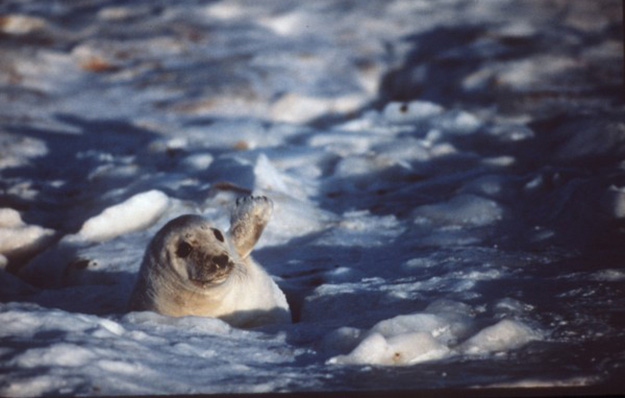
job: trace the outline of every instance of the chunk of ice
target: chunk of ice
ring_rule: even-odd
[[[536,340],[540,338],[540,333],[532,329],[528,326],[520,322],[507,319],[504,319],[496,324],[485,328],[463,343],[459,348],[461,352],[474,355],[487,354],[494,352],[507,351],[519,348],[531,341]]]
[[[327,363],[332,364],[377,365],[408,365],[442,358],[449,354],[449,349],[445,346],[434,339],[429,333],[423,332],[417,332],[415,333],[406,333],[393,336],[387,339],[382,335],[378,333],[373,333],[363,340],[353,351],[346,355],[341,355],[331,358]]]
[[[146,228],[156,222],[167,209],[169,203],[169,199],[167,195],[157,190],[146,191],[135,195],[123,202],[105,209],[102,213],[87,220],[79,231],[78,236],[88,241],[103,241],[108,240],[125,233],[136,231]]]
[[[13,259],[20,258],[35,254],[39,251],[43,250],[50,242],[54,234],[53,230],[34,225],[28,225],[23,222],[20,215],[16,210],[9,208],[2,208],[0,211],[0,255],[2,255],[6,262],[5,266]]]

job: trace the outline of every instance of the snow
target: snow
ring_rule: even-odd
[[[18,35],[23,35],[38,30],[42,29],[45,25],[45,20],[40,18],[32,17],[24,15],[12,15],[3,19],[2,28],[1,26],[2,31],[9,34]]]
[[[24,223],[19,212],[10,208],[0,208],[0,254],[5,262],[7,257],[21,257],[30,255],[39,251],[47,246],[53,237],[55,231],[35,225],[28,225]],[[7,264],[3,264],[1,268],[4,268]]]
[[[108,240],[126,233],[144,229],[158,220],[166,210],[168,205],[168,196],[161,192],[156,190],[153,190],[135,195],[123,202],[107,208],[100,214],[89,219],[84,223],[78,234],[78,238],[84,239],[90,241],[99,241]]]
[[[501,219],[503,215],[503,209],[494,201],[470,194],[463,194],[454,197],[448,201],[441,203],[426,205],[419,207],[414,210],[415,222],[419,222],[423,218],[427,219],[436,224],[444,224],[467,225],[482,226],[494,223]]]
[[[275,0],[258,3],[246,1],[116,2],[97,0],[87,2],[6,1],[0,5],[0,230],[0,396],[193,394],[407,390],[506,388],[587,387],[616,392],[623,375],[624,339],[622,324],[624,303],[625,125],[622,97],[622,4],[616,0],[587,2],[461,1],[306,2]],[[271,197],[275,213],[252,253],[285,294],[295,322],[243,330],[211,317],[170,317],[148,312],[127,312],[128,299],[148,242],[167,221],[184,214],[199,214],[224,231],[237,197],[251,194]]]
[[[494,352],[499,351],[508,351],[522,346],[533,340],[540,340],[540,333],[521,323],[509,320],[503,320],[498,323],[482,330],[463,343],[460,349],[465,352],[474,355]]]
[[[440,115],[444,112],[444,108],[437,104],[425,101],[412,101],[403,103],[393,102],[386,105],[383,111],[383,117],[393,123],[407,123],[411,124],[415,122],[426,121],[434,116]]]
[[[408,333],[396,335],[387,339],[382,335],[374,333],[365,338],[352,352],[345,356],[339,356],[332,358],[328,361],[329,364],[380,365],[406,365],[413,364],[430,360],[440,359],[446,356],[448,350],[436,341],[429,333]]]

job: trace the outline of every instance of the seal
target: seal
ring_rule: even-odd
[[[238,198],[231,216],[230,230],[225,234],[205,219],[196,215],[184,215],[170,221],[158,231],[147,247],[129,303],[129,311],[152,311],[175,317],[191,315],[217,317],[236,327],[248,328],[273,323],[290,323],[291,319],[289,308],[284,294],[263,268],[251,258],[250,253],[260,237],[271,216],[273,204],[269,198],[262,196],[247,196]]]

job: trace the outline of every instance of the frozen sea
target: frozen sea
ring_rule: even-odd
[[[359,391],[512,391],[524,388],[615,394],[625,392],[625,111],[623,100],[623,15],[621,1],[418,0],[352,1],[223,1],[6,0],[0,3],[0,390],[1,396],[192,394]],[[241,330],[215,318],[189,317],[176,318],[125,309],[147,242],[168,221],[181,214],[200,214],[226,230],[235,198],[251,193],[272,198],[275,213],[253,254],[286,293],[294,323]]]

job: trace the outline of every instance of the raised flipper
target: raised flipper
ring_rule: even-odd
[[[245,258],[248,256],[260,237],[271,216],[273,209],[273,202],[268,198],[264,196],[245,196],[237,199],[236,204],[231,216],[231,224],[229,232],[230,238],[237,251],[241,258]]]

